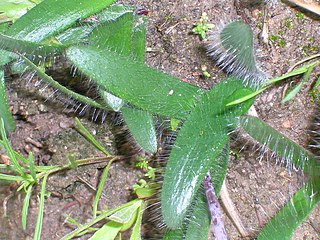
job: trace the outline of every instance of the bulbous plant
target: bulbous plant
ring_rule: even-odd
[[[181,120],[183,122],[168,158],[161,194],[162,217],[169,230],[165,233],[164,239],[206,239],[210,223],[210,219],[205,198],[200,186],[207,173],[211,174],[216,192],[219,193],[226,173],[229,155],[229,133],[240,127],[246,131],[249,135],[282,158],[286,159],[305,172],[309,177],[309,181],[295,194],[291,200],[266,226],[259,234],[258,239],[289,239],[295,229],[311,211],[319,201],[319,163],[314,155],[296,144],[257,118],[244,116],[254,101],[254,97],[275,82],[291,76],[308,72],[314,65],[301,68],[286,76],[271,80],[266,80],[256,66],[254,58],[252,42],[252,32],[248,26],[238,21],[227,24],[219,34],[213,38],[209,50],[211,56],[231,75],[208,91],[189,84],[145,65],[145,20],[144,11],[136,11],[132,8],[119,5],[111,5],[114,1],[45,0],[29,11],[15,22],[12,26],[4,28],[0,34],[1,62],[0,117],[4,119],[7,130],[14,130],[14,124],[5,97],[4,66],[18,59],[23,61],[28,71],[33,71],[49,85],[84,105],[121,112],[124,119],[137,143],[145,150],[152,153],[157,151],[156,133],[153,122],[153,114]],[[83,74],[96,84],[101,100],[95,100],[71,91],[48,76],[40,65],[47,59],[53,60],[60,55],[64,56]],[[45,9],[51,9],[49,14]]]

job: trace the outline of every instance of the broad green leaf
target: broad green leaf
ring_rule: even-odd
[[[6,33],[7,34],[23,40],[34,42],[40,42],[45,39],[62,31],[81,19],[83,19],[101,10],[114,2],[113,0],[103,0],[105,1],[97,0],[67,0],[69,1],[61,0],[46,0],[37,5],[16,21]]]
[[[265,76],[256,66],[255,58],[253,50],[253,36],[252,31],[249,26],[241,21],[234,21],[224,26],[224,27],[219,34],[213,34],[209,37],[208,52],[211,57],[216,61],[218,66],[227,72],[232,74],[239,78],[243,79],[245,83],[249,83],[249,85],[254,86],[259,86],[266,78]]]
[[[157,143],[156,132],[154,127],[153,118],[151,114],[149,112],[142,110],[127,107],[123,107],[122,110],[122,114],[124,119],[130,130],[130,132],[139,145],[146,151],[151,153],[155,153],[157,150]]]
[[[129,56],[131,51],[131,37],[133,29],[133,13],[126,13],[112,22],[108,22],[94,29],[89,38],[89,45],[94,46],[99,49],[104,49],[108,48],[113,51],[117,52],[124,56]]]
[[[130,222],[130,221],[134,215],[137,209],[143,204],[143,200],[138,200],[134,202],[132,202],[132,204],[126,207],[119,210],[110,216],[109,217],[110,220],[120,223],[124,224]]]
[[[229,142],[227,142],[219,156],[216,159],[212,164],[210,167],[210,170],[212,182],[217,196],[221,195],[220,194],[220,191],[227,171],[229,158],[230,149],[230,145]]]
[[[5,83],[4,76],[4,71],[0,65],[0,119],[3,119],[4,123],[4,125],[7,131],[14,131],[15,127],[15,123],[12,117],[7,100],[6,93]],[[0,133],[0,137],[1,139],[1,135]]]
[[[153,69],[111,51],[105,50],[103,51],[89,47],[81,46],[70,47],[67,51],[67,56],[81,71],[92,79],[101,87],[113,94],[131,103],[136,106],[153,113],[179,118],[185,118],[193,107],[200,95],[203,91],[196,87],[181,81],[162,72]]]
[[[78,44],[81,42],[85,41],[89,34],[91,33],[95,26],[89,25],[85,25],[83,26],[79,26],[71,28],[68,29],[55,37],[56,40],[60,43],[65,45]]]
[[[113,4],[104,9],[96,14],[95,13],[95,17],[99,20],[99,24],[100,23],[110,22],[113,21],[127,13],[133,13],[135,7],[131,6],[127,6],[120,4]]]
[[[173,147],[167,163],[161,196],[162,212],[166,225],[170,228],[176,228],[180,227],[185,216],[188,206],[189,206],[205,175],[214,161],[218,161],[218,157],[221,153],[228,140],[228,128],[230,124],[234,124],[235,117],[246,112],[253,103],[249,101],[240,106],[227,107],[228,99],[239,96],[239,89],[243,89],[242,93],[246,94],[247,92],[241,83],[233,79],[222,82],[216,86],[208,93],[203,95],[199,103],[193,110],[181,128]]]
[[[2,49],[0,49],[0,66],[2,66],[10,62],[14,59],[16,58],[15,54],[12,53],[4,50]]]
[[[146,28],[147,18],[143,16],[135,16],[135,25],[133,30],[132,39],[132,50],[131,48],[132,53],[131,53],[134,59],[139,62],[143,63],[145,62],[146,34]]]
[[[23,230],[26,230],[27,222],[27,218],[29,207],[30,199],[32,191],[32,187],[34,186],[30,185],[29,185],[26,191],[26,197],[25,195],[22,211],[22,224]]]
[[[201,188],[200,191],[196,194],[199,195],[195,198],[195,202],[193,204],[192,213],[192,217],[188,218],[187,223],[185,237],[182,239],[189,240],[206,240],[208,239],[208,235],[210,224],[210,217],[208,211],[208,206],[206,198]]]
[[[172,229],[167,229],[164,234],[163,240],[179,240],[183,239],[183,237],[184,235],[182,230],[181,229],[177,229],[171,230]]]
[[[314,208],[320,201],[320,190],[319,185],[316,189],[309,183],[307,183],[297,192],[295,194],[292,198],[279,212],[276,216],[271,219],[258,235],[258,240],[269,240],[272,235],[272,240],[290,240],[295,230],[304,220],[311,212]]]
[[[111,221],[110,221],[105,224],[97,231],[95,233],[92,237],[89,238],[89,240],[114,240],[120,231],[122,226],[122,224],[117,222]]]
[[[240,119],[240,124],[243,129],[255,140],[275,153],[280,157],[290,163],[294,164],[296,168],[303,170],[306,174],[310,176],[315,177],[319,176],[320,165],[316,158],[312,153],[300,146],[259,119],[255,117],[247,116],[242,116]]]
[[[41,186],[40,199],[38,213],[35,230],[34,235],[34,240],[40,240],[41,238],[41,233],[43,220],[44,210],[44,206],[46,190],[46,183],[48,176],[49,175],[45,175],[41,183]]]

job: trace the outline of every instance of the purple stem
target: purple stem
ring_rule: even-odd
[[[210,172],[208,171],[203,181],[203,184],[208,204],[209,211],[211,219],[211,223],[212,231],[216,239],[217,240],[227,240],[227,236],[223,221],[222,220],[221,212],[219,203],[215,193],[214,187],[213,187],[211,179]]]

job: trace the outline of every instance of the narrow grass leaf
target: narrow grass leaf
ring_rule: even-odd
[[[35,182],[37,181],[36,174],[35,166],[34,161],[34,157],[32,152],[29,152],[28,158],[29,162],[29,166],[30,174]]]
[[[20,176],[9,175],[0,173],[0,180],[12,181],[19,182],[20,182],[24,180],[25,179]]]
[[[24,170],[17,160],[16,157],[15,151],[13,150],[9,141],[7,138],[5,131],[4,121],[1,117],[0,120],[0,135],[2,139],[2,143],[10,159],[10,162],[13,166],[15,171],[21,175],[22,177],[25,176]]]
[[[98,204],[102,194],[103,189],[105,185],[107,178],[112,162],[111,160],[105,168],[104,167],[103,173],[100,179],[98,187],[96,193],[93,205],[93,217],[94,219],[97,215]]]
[[[304,84],[305,83],[307,82],[314,67],[312,66],[310,67],[309,67],[308,71],[304,73],[304,76],[302,81],[288,93],[286,95],[281,102],[282,103],[284,103],[293,99],[300,90]]]
[[[26,195],[24,199],[22,211],[22,224],[23,230],[26,230],[27,222],[27,217],[29,209],[29,205],[32,191],[33,187],[33,185],[29,185],[26,191]]]
[[[15,127],[15,123],[13,119],[10,111],[8,102],[7,101],[5,84],[4,75],[4,71],[0,65],[0,118],[3,119],[5,129],[8,131],[14,131]],[[0,137],[1,139],[1,134]]]
[[[138,200],[132,203],[132,204],[115,212],[115,213],[108,217],[110,220],[124,224],[130,222],[130,221],[135,214],[138,208],[143,204],[143,200],[139,200],[141,199]]]
[[[269,240],[272,235],[272,240],[290,240],[295,230],[305,219],[319,202],[320,200],[320,196],[319,187],[315,189],[310,183],[306,183],[292,198],[279,212],[276,216],[271,219],[258,235],[258,240]]]
[[[76,119],[75,117],[74,125],[75,129],[90,143],[95,147],[102,152],[107,156],[113,156],[94,138],[93,136],[84,126],[77,117]]]
[[[34,240],[40,240],[41,238],[41,234],[43,222],[44,209],[44,205],[46,192],[46,183],[48,176],[49,175],[45,175],[41,183],[41,187],[40,198],[38,214],[34,235]]]
[[[130,132],[139,145],[146,151],[150,153],[155,153],[157,150],[157,143],[156,132],[154,126],[153,118],[151,114],[149,112],[142,110],[136,109],[134,108],[124,107],[121,112],[125,121],[129,128]]]

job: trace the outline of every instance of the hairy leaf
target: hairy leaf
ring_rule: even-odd
[[[85,18],[101,10],[114,2],[113,0],[107,0],[103,1],[97,0],[67,0],[69,1],[61,0],[46,0],[37,5],[16,21],[6,33],[8,35],[14,36],[19,39],[34,42],[39,42],[66,29],[77,21]]]
[[[179,118],[185,118],[193,107],[200,95],[203,91],[196,87],[181,81],[162,72],[153,69],[111,51],[105,50],[103,51],[89,47],[81,46],[70,47],[67,51],[67,56],[78,68],[92,79],[101,87],[115,95],[131,103],[136,106],[154,113]]]
[[[152,115],[149,112],[142,110],[127,107],[123,107],[122,110],[123,117],[128,126],[129,129],[134,138],[141,147],[146,151],[151,153],[155,153],[157,150],[157,142],[155,129],[154,127]]]
[[[205,175],[214,161],[217,161],[219,156],[228,140],[228,126],[236,116],[245,113],[251,105],[252,101],[236,108],[225,106],[231,97],[238,97],[240,88],[244,89],[243,85],[238,81],[231,79],[219,84],[211,90],[208,94],[204,94],[200,102],[191,113],[180,130],[169,157],[163,183],[163,187],[161,196],[162,212],[165,222],[169,228],[176,228],[180,227],[185,216],[187,209],[191,202]],[[243,90],[243,95],[248,92]],[[216,169],[212,171],[217,171],[220,169]]]
[[[292,199],[288,202],[272,220],[268,222],[266,226],[262,230],[259,234],[258,240],[269,240],[271,235],[273,240],[290,240],[294,232],[294,231],[311,212],[314,208],[320,201],[320,187],[315,189],[313,185],[307,182],[298,192],[296,192]]]

